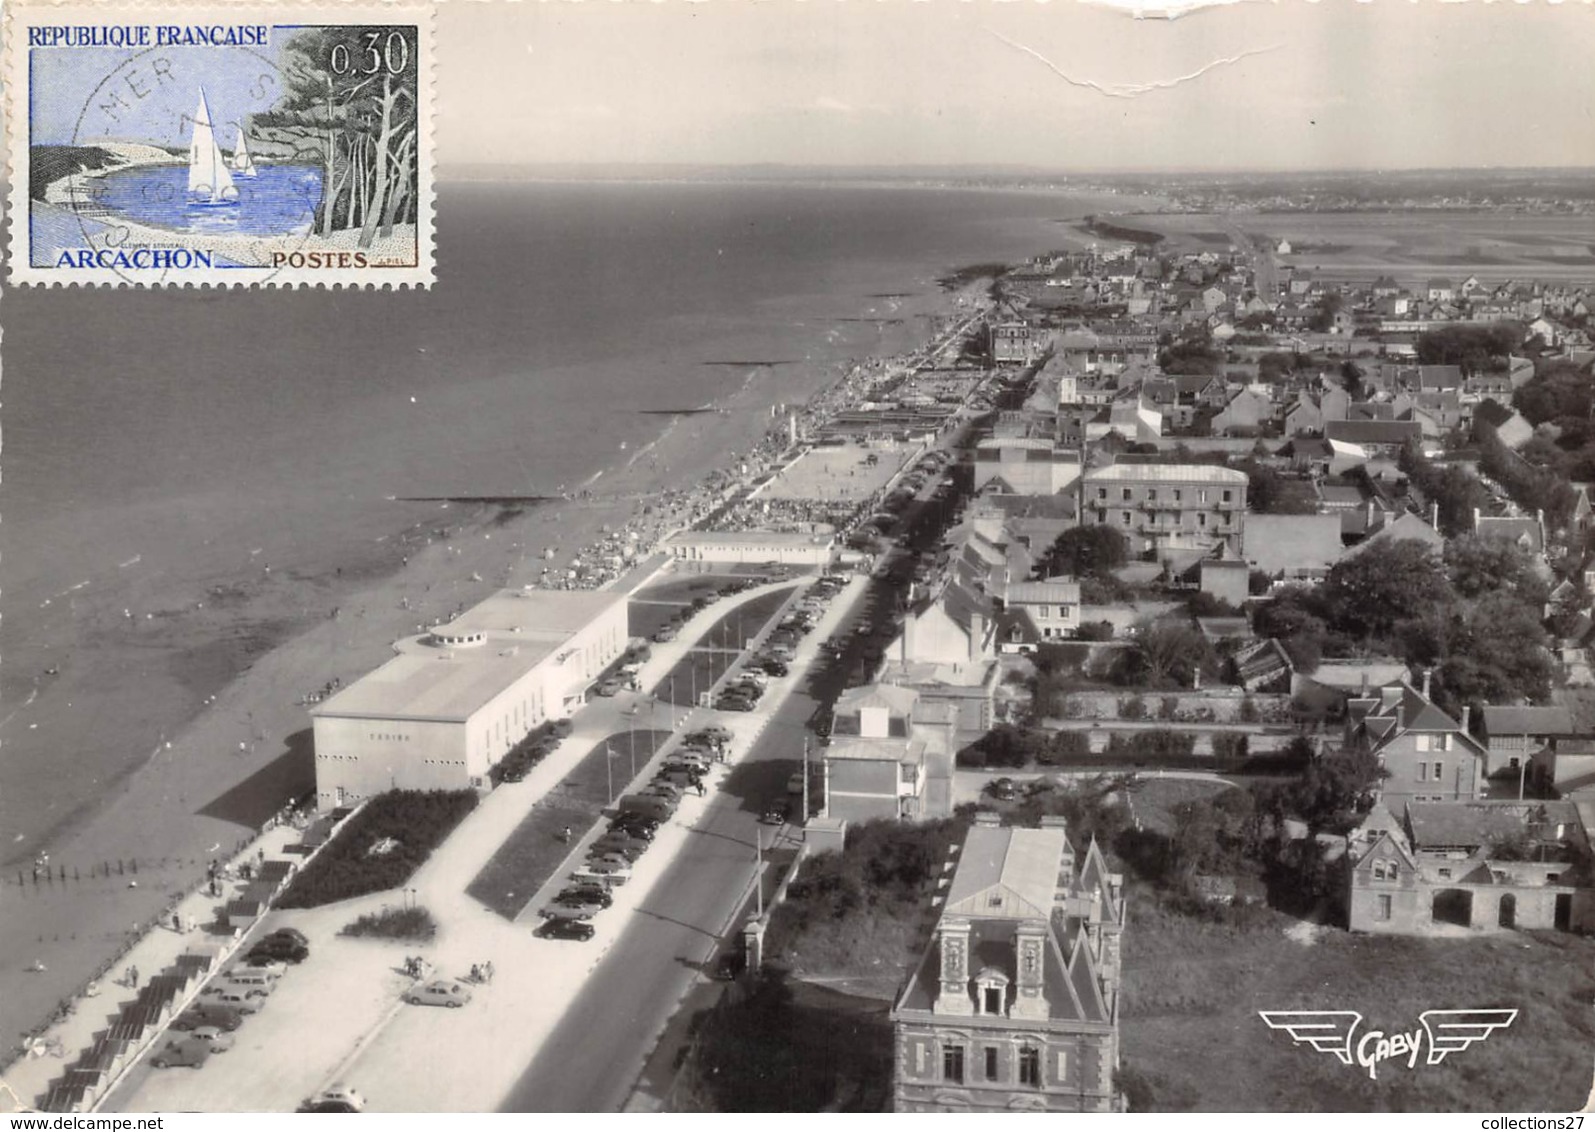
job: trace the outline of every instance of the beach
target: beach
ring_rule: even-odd
[[[618,465],[568,497],[534,505],[418,504],[428,515],[385,544],[376,561],[288,571],[264,563],[193,604],[133,614],[104,606],[80,630],[97,644],[93,656],[47,679],[60,710],[32,712],[31,725],[93,742],[93,731],[178,706],[151,702],[137,665],[163,653],[199,711],[156,743],[143,763],[105,785],[100,805],[80,807],[49,840],[45,882],[32,862],[13,858],[0,893],[0,982],[7,987],[0,1018],[14,1035],[37,1026],[178,895],[203,878],[206,862],[268,820],[288,800],[314,787],[307,703],[334,681],[349,683],[391,656],[391,642],[471,605],[499,586],[593,584],[614,576],[610,555],[635,561],[662,535],[707,509],[742,471],[756,475],[784,445],[784,421],[770,418],[771,382],[756,370],[715,412],[674,418],[653,444],[635,452],[617,452]],[[851,369],[843,365],[815,375],[810,382],[824,389]],[[924,308],[906,322],[929,333],[936,322]],[[572,559],[586,547],[584,578],[570,579]],[[950,296],[921,298],[921,308],[951,307]],[[800,391],[785,377],[778,394],[787,398]],[[783,442],[758,443],[771,429]],[[74,711],[77,702],[93,702],[91,712]]]

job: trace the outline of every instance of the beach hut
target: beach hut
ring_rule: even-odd
[[[51,1086],[42,1107],[43,1111],[53,1113],[77,1113],[89,1111],[96,1098],[84,1084],[63,1082]]]

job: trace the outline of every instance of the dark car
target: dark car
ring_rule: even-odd
[[[612,820],[609,829],[618,830],[651,839],[657,832],[660,823],[655,819],[639,813],[622,813]]]
[[[594,843],[594,848],[605,849],[612,847],[618,848],[624,851],[634,851],[639,854],[649,848],[649,840],[623,831],[612,831],[605,834]]]
[[[766,807],[761,816],[761,822],[766,824],[783,825],[788,819],[789,807],[785,802],[772,804]]]
[[[189,1037],[171,1040],[151,1058],[151,1064],[156,1068],[165,1068],[175,1066],[197,1068],[203,1067],[214,1051],[209,1041]]]
[[[612,907],[614,896],[606,887],[592,884],[574,884],[566,887],[557,894],[555,901],[560,903],[570,900],[593,903],[605,908]]]
[[[1010,778],[1004,777],[995,780],[988,784],[987,790],[995,798],[1000,801],[1013,801],[1017,796],[1017,788],[1015,782]]]
[[[539,934],[547,938],[586,940],[592,939],[596,929],[590,921],[558,916],[547,918],[539,930]]]
[[[785,662],[775,658],[770,658],[762,661],[761,666],[766,673],[775,677],[782,677],[789,674],[790,668]]]
[[[237,1029],[242,1025],[244,1017],[240,1012],[219,1006],[211,1005],[195,1005],[185,1011],[172,1021],[171,1028],[180,1031],[190,1031],[205,1027],[213,1027],[226,1033]]]
[[[721,954],[715,966],[714,974],[717,979],[731,981],[740,977],[746,969],[746,954],[739,949],[735,949]]]
[[[246,957],[246,963],[253,965],[263,965],[268,962],[278,961],[297,964],[308,958],[309,950],[305,945],[286,937],[274,936],[262,940],[253,947]]]
[[[306,935],[296,929],[289,927],[282,927],[267,934],[266,939],[281,938],[289,939],[302,946],[308,947],[310,941]]]
[[[745,712],[752,712],[756,705],[750,700],[744,697],[733,697],[728,699],[722,699],[715,702],[715,710]]]

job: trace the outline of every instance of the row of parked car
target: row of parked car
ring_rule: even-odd
[[[639,792],[623,796],[605,832],[588,849],[585,864],[573,873],[570,883],[541,911],[545,921],[539,932],[546,937],[585,940],[594,936],[593,917],[613,903],[612,887],[629,879],[632,867],[652,843],[661,824],[674,813],[686,789],[700,790],[711,766],[723,757],[724,746],[732,736],[725,728],[713,727],[685,736],[682,745],[667,756],[650,784]]]
[[[181,1067],[201,1068],[212,1055],[232,1049],[234,1042],[233,1032],[241,1026],[245,1018],[258,1012],[275,990],[288,965],[302,962],[309,954],[308,939],[294,928],[281,928],[258,941],[245,956],[204,987],[191,1006],[171,1022],[171,1029],[178,1033],[150,1058],[155,1068]]]
[[[770,678],[787,676],[800,639],[812,631],[833,597],[847,584],[844,576],[827,574],[813,584],[766,640],[761,650],[750,659],[741,674],[723,688],[715,704],[719,710],[751,711],[757,704]]]
[[[743,578],[723,584],[696,597],[685,607],[673,613],[670,622],[658,629],[653,635],[653,641],[660,643],[674,641],[679,633],[680,626],[697,613],[725,597],[733,596],[762,584],[761,579]]]

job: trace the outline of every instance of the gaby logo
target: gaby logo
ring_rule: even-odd
[[[1259,1016],[1271,1029],[1287,1031],[1296,1044],[1305,1044],[1320,1052],[1333,1054],[1343,1065],[1359,1065],[1376,1081],[1379,1063],[1397,1059],[1405,1060],[1408,1069],[1415,1069],[1420,1055],[1427,1049],[1426,1065],[1438,1065],[1448,1054],[1459,1052],[1514,1023],[1517,1009],[1483,1009],[1479,1010],[1431,1010],[1420,1014],[1421,1030],[1389,1033],[1372,1029],[1357,1039],[1356,1032],[1363,1016],[1355,1011],[1259,1011]]]

